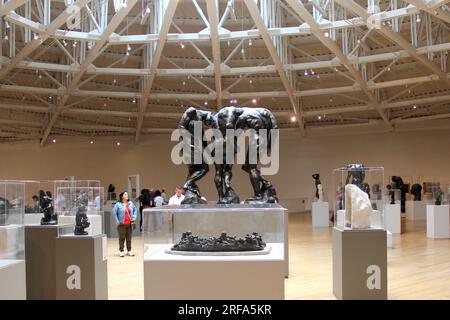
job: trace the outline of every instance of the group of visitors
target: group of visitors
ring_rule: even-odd
[[[133,256],[135,255],[131,247],[131,243],[133,230],[136,226],[137,212],[137,208],[129,198],[128,192],[121,192],[118,200],[114,206],[112,213],[114,219],[118,230],[119,240],[119,257],[125,257],[124,248],[126,242],[127,254],[129,256]],[[180,205],[184,198],[182,185],[176,187],[174,195],[168,199],[166,194],[165,189],[160,190],[148,189],[142,189],[139,198],[138,196],[140,219],[140,230],[142,233],[143,210],[147,208],[158,207],[165,205]]]

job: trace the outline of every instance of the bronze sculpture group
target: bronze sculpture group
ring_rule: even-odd
[[[224,204],[241,203],[240,199],[232,187],[232,172],[233,164],[225,161],[231,157],[235,158],[237,151],[235,141],[233,149],[227,154],[227,146],[230,142],[226,133],[228,129],[247,131],[252,128],[253,140],[264,144],[270,154],[271,140],[271,129],[279,129],[276,119],[268,109],[262,108],[232,107],[224,107],[216,114],[191,107],[184,112],[177,128],[187,130],[190,135],[189,147],[191,160],[193,160],[196,154],[201,156],[201,162],[190,161],[188,165],[188,176],[184,185],[185,197],[182,204],[205,204],[206,200],[201,195],[197,182],[209,172],[209,166],[203,157],[201,152],[206,146],[206,142],[202,138],[205,130],[210,128],[219,130],[222,136],[213,141],[222,147],[222,161],[214,161],[215,175],[214,181],[219,197],[218,204]],[[247,148],[245,162],[241,168],[248,174],[254,192],[253,196],[245,201],[245,203],[256,204],[277,203],[276,191],[270,182],[262,176],[257,164],[250,159],[249,149]],[[202,125],[200,138],[195,136],[195,122],[200,122]],[[261,128],[270,134],[266,140],[260,133]],[[202,139],[196,142],[195,139]],[[232,139],[237,139],[234,135]]]

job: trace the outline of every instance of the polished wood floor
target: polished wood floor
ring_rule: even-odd
[[[394,236],[394,248],[388,250],[388,291],[389,299],[450,299],[450,239],[438,240],[427,239],[425,222],[418,222],[406,221],[406,232],[401,235]],[[285,280],[286,290],[286,299],[334,299],[332,291],[332,252],[331,229],[312,229],[311,224],[311,214],[290,214],[289,221],[289,230],[290,278]],[[114,239],[108,239],[108,265],[109,299],[143,299],[143,273],[142,242],[139,237],[133,239],[133,246],[136,256],[121,258],[117,256],[118,241]]]

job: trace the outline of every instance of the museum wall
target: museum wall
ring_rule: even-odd
[[[450,150],[446,137],[450,136],[450,130],[413,132],[365,134],[306,138],[301,138],[297,132],[282,132],[280,142],[280,168],[278,174],[269,178],[277,188],[280,199],[292,210],[308,209],[314,190],[311,174],[319,172],[327,194],[331,193],[332,169],[350,163],[363,163],[367,166],[385,166],[385,183],[390,175],[411,176],[416,182],[422,177],[450,180]],[[37,142],[27,143],[2,144],[0,148],[2,155],[0,159],[0,179],[61,179],[65,176],[73,176],[77,179],[99,179],[106,188],[110,182],[116,185],[118,192],[127,188],[127,175],[134,174],[141,174],[141,187],[165,188],[171,192],[175,185],[184,181],[186,174],[186,167],[172,164],[170,157],[173,144],[168,135],[154,135],[144,138],[138,146],[121,138],[122,146],[116,146],[116,140],[109,138],[105,140],[97,139],[93,145],[89,144],[89,140],[80,140],[80,138],[59,138],[56,144],[51,143],[45,147],[39,147]],[[234,171],[233,184],[241,197],[249,197],[251,192],[248,176],[237,166]],[[211,166],[211,172],[198,184],[209,201],[217,199],[213,181],[214,171]]]

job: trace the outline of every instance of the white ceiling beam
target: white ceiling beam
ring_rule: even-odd
[[[89,66],[90,66],[101,52],[109,37],[120,24],[137,2],[137,0],[127,0],[127,6],[122,7],[113,17],[106,28],[102,33],[102,41],[96,42],[94,47],[88,51],[86,58],[80,66],[80,70],[74,75],[64,95],[60,98],[56,110],[52,114],[49,122],[45,130],[40,143],[41,146],[45,145],[47,139],[51,132],[52,128],[65,106],[68,100],[74,91],[78,89],[78,85]]]
[[[65,23],[72,13],[65,10],[57,18],[53,20],[47,28],[40,35],[38,39],[34,39],[25,46],[14,58],[10,60],[9,64],[3,66],[3,67],[0,71],[0,81],[4,79],[15,66],[21,61],[28,57],[29,55],[43,44],[46,39],[53,35],[55,31]],[[92,0],[79,0],[72,5],[76,6],[81,9]]]
[[[213,58],[214,68],[215,85],[217,110],[221,109],[222,103],[222,86],[221,63],[221,52],[220,43],[218,35],[218,9],[216,0],[208,0],[207,3],[207,10],[209,21],[209,28],[211,36],[211,41]]]
[[[285,70],[270,36],[265,25],[258,7],[254,0],[244,0],[249,12],[252,17],[267,48],[279,75],[281,81],[285,89],[289,99],[293,112],[295,116],[300,129],[301,134],[305,137],[305,128],[303,118],[298,103],[296,96],[295,98],[294,90],[291,86]]]
[[[315,33],[315,36],[331,51],[335,54],[337,58],[340,62],[350,73],[356,82],[367,97],[372,105],[389,128],[392,129],[393,127],[389,120],[387,116],[381,108],[376,98],[367,85],[365,81],[360,74],[349,62],[344,54],[335,42],[329,37],[325,37],[324,33],[320,29],[318,24],[313,17],[304,6],[302,2],[298,0],[287,0],[287,2],[294,10],[312,29]]]
[[[404,0],[407,2],[424,11],[429,13],[445,22],[450,23],[450,13],[438,7],[432,8],[434,7],[429,7],[427,3],[422,0]]]
[[[144,44],[158,41],[159,35],[155,34],[125,35],[112,34],[109,38],[108,43],[112,45],[140,44]],[[54,37],[58,39],[88,41],[100,41],[100,35],[97,31],[85,32],[61,30],[55,30]],[[219,33],[219,40],[222,41],[248,39],[255,39],[261,36],[259,30],[254,29],[230,32],[220,28]],[[366,25],[366,21],[362,18],[357,18],[321,23],[319,28],[324,31],[337,29],[361,27]],[[167,43],[178,42],[200,41],[211,42],[211,36],[207,33],[169,33],[167,36]],[[271,36],[286,36],[307,35],[311,35],[311,29],[307,26],[302,26],[298,27],[290,27],[268,28],[267,31]],[[45,33],[45,26],[23,17],[13,12],[9,12],[4,18],[8,21],[31,29],[36,32],[41,33]],[[409,6],[404,8],[383,12],[379,14],[381,21],[385,21],[417,14],[420,11],[414,6]]]
[[[362,56],[352,56],[347,59],[350,64],[354,65],[394,60],[400,58],[406,58],[411,56],[404,50],[400,51]],[[21,61],[15,66],[18,68],[33,70],[43,70],[59,72],[79,72],[79,66],[75,65],[65,65],[41,62]],[[91,64],[85,74],[136,76],[145,76],[150,74],[150,69],[122,68],[112,68],[96,67]],[[157,69],[156,73],[158,77],[177,77],[183,75],[189,75],[210,76],[214,75],[214,70],[207,68],[188,68],[180,69]],[[302,70],[334,68],[342,65],[339,60],[334,59],[330,60],[313,62],[286,64],[284,68],[289,71],[297,71]],[[277,71],[274,65],[268,65],[266,66],[259,66],[223,68],[222,72],[222,76],[230,76],[250,73],[257,74],[276,73]],[[447,51],[450,50],[450,43],[443,43],[430,46],[417,48],[417,54],[425,54],[433,52]],[[0,62],[3,66],[9,64],[11,60],[5,56],[0,58]]]
[[[397,87],[409,85],[420,84],[440,80],[436,74],[430,76],[425,76],[412,78],[408,78],[369,84],[368,87],[371,90]],[[76,90],[72,96],[89,97],[129,98],[127,99],[138,98],[142,98],[142,93],[139,92],[123,91]],[[333,87],[298,91],[294,92],[296,97],[311,97],[315,96],[328,95],[357,92],[361,91],[358,84],[353,86]],[[65,88],[58,89],[15,85],[0,85],[0,91],[11,92],[27,92],[46,95],[65,95]],[[152,94],[152,99],[160,99],[165,100],[182,99],[205,100],[212,100],[216,98],[214,93],[205,94],[191,93],[177,93],[179,92],[165,93],[156,92]],[[267,92],[247,92],[235,93],[223,92],[223,99],[229,99],[234,98],[239,99],[256,98],[254,97],[265,98],[286,98],[288,94],[284,91],[271,91]],[[450,73],[447,75],[450,80]]]
[[[16,9],[23,5],[29,1],[32,1],[30,0],[10,0],[6,2],[1,6],[0,7],[0,17],[2,17],[7,14],[11,11]]]
[[[375,29],[380,32],[387,38],[394,42],[407,52],[410,56],[418,61],[433,73],[438,75],[441,80],[448,86],[450,86],[450,82],[447,77],[446,73],[441,70],[441,68],[429,60],[426,56],[419,54],[415,48],[406,40],[400,34],[393,31],[391,27],[386,26],[381,22],[380,28]],[[370,14],[362,7],[358,4],[351,0],[334,0],[337,2],[343,7],[361,17],[367,21],[371,21],[370,18]]]
[[[159,36],[154,53],[153,54],[150,67],[150,75],[146,78],[145,85],[143,91],[142,97],[140,100],[139,113],[137,123],[135,138],[135,142],[137,143],[140,137],[147,106],[150,94],[156,74],[156,70],[157,70],[164,46],[165,45],[169,29],[178,4],[178,0],[168,0],[168,3],[164,13],[163,19],[159,32]]]

